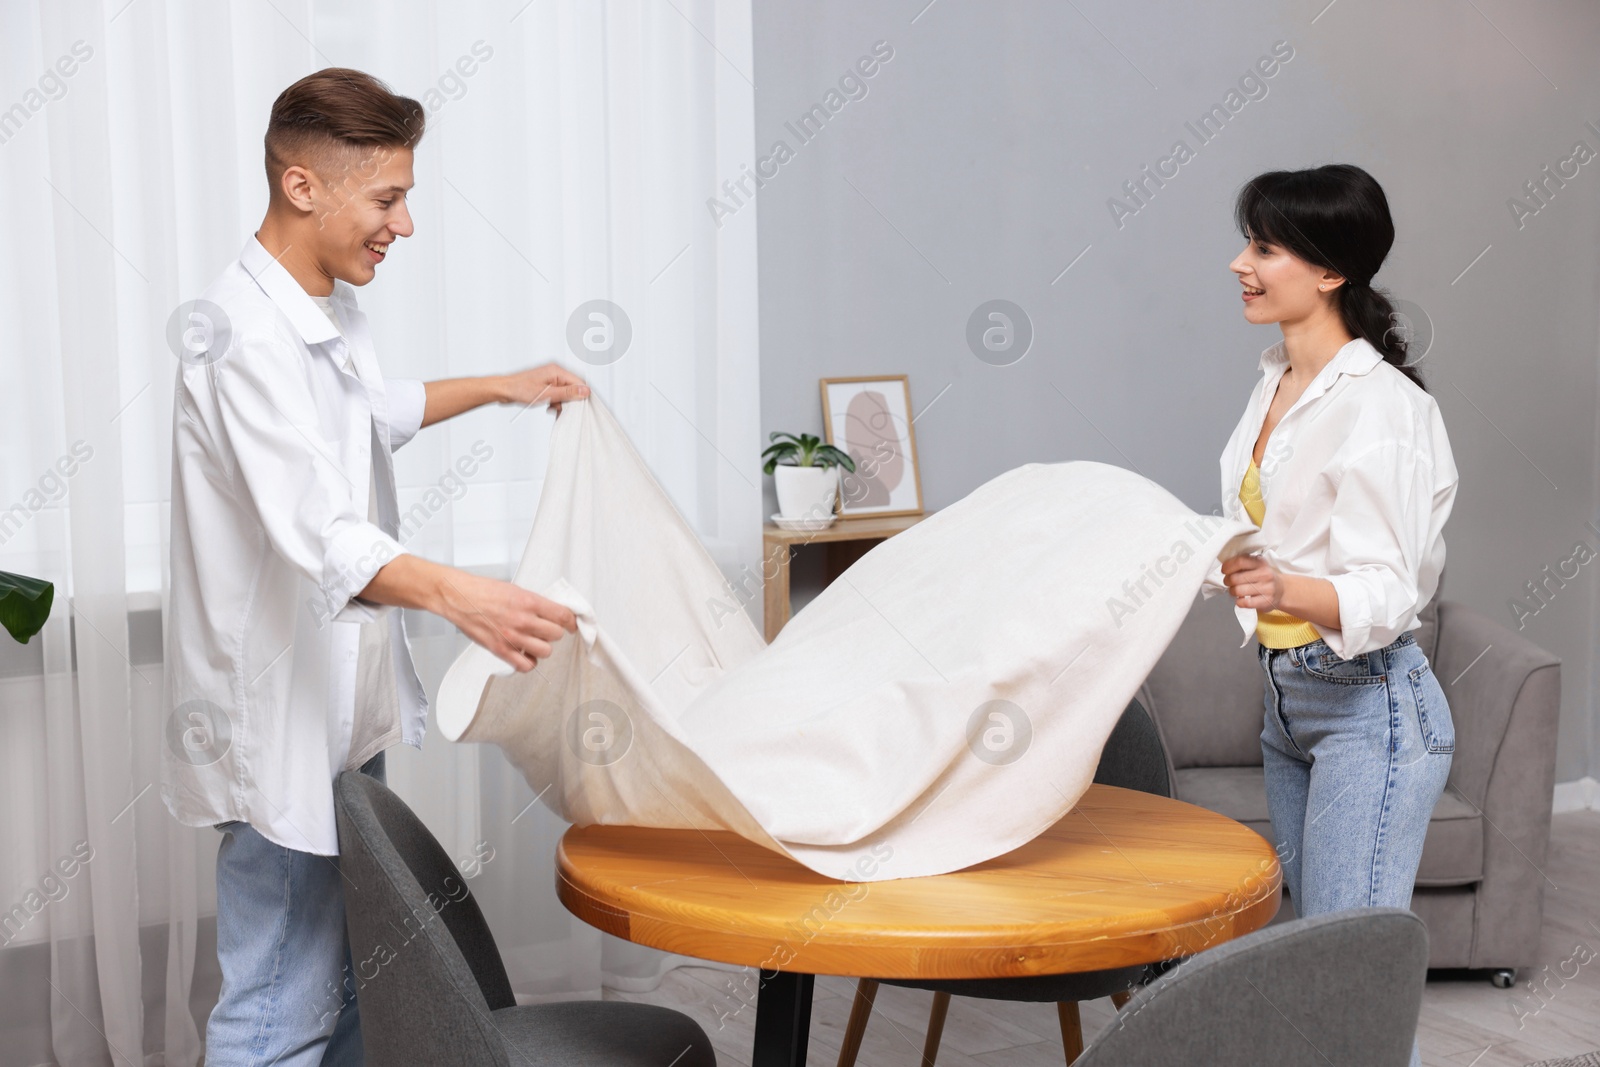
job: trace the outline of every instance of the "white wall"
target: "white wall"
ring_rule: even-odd
[[[820,428],[819,376],[909,372],[916,409],[940,397],[916,424],[927,507],[944,507],[993,475],[1025,461],[1086,458],[1136,467],[1201,511],[1217,506],[1216,461],[1277,330],[1246,325],[1227,264],[1242,244],[1230,221],[1234,191],[1257,171],[1347,160],[1368,168],[1386,187],[1400,236],[1378,282],[1425,310],[1437,337],[1422,367],[1443,411],[1463,480],[1451,524],[1445,595],[1516,627],[1509,601],[1582,541],[1600,550],[1595,518],[1600,158],[1585,166],[1520,228],[1506,201],[1582,142],[1600,153],[1600,7],[1575,0],[1516,6],[1503,0],[1385,4],[1367,0],[1187,5],[899,0],[868,5],[828,0],[797,5],[756,0],[756,144],[763,153],[782,138],[795,153],[754,197],[761,225],[762,431]],[[1521,632],[1564,659],[1560,780],[1600,771],[1592,682],[1598,561],[1557,591]],[[1031,352],[1008,368],[980,363],[964,342],[968,314],[993,297],[1019,303],[1037,331]],[[1208,145],[1186,130],[1279,40],[1295,53]],[[882,39],[895,53],[807,144],[787,128]],[[1196,153],[1135,215],[1114,223],[1106,201],[1183,138]]]

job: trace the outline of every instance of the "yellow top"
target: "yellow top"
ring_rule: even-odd
[[[1310,623],[1281,611],[1258,613],[1257,637],[1260,643],[1266,647],[1277,649],[1297,647],[1321,639],[1321,635]],[[1239,498],[1247,514],[1259,528],[1264,520],[1265,506],[1260,487],[1260,472],[1253,458],[1241,483]]]

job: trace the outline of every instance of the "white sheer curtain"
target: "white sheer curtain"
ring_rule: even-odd
[[[497,3],[110,0],[102,5],[8,0],[0,8],[0,416],[0,567],[55,581],[56,607],[44,633],[24,648],[0,634],[0,986],[0,1064],[194,1064],[214,982],[214,832],[178,828],[159,801],[159,745],[167,743],[159,628],[165,595],[173,357],[164,339],[168,316],[234,258],[265,210],[261,139],[272,98],[291,81],[324,65],[358,66],[426,104],[429,116],[411,207],[418,228],[361,294],[387,375],[432,378],[497,372],[557,359],[585,374],[618,415],[731,577],[758,570],[760,514],[754,211],[714,223],[705,200],[753,158],[749,0],[512,0]],[[389,779],[460,861],[489,917],[520,997],[532,999],[647,986],[672,960],[609,940],[572,919],[554,899],[551,853],[562,828],[496,750],[451,746],[431,733],[423,751],[390,750]],[[425,431],[397,456],[408,547],[432,559],[508,575],[530,528],[544,465],[549,415],[491,407]],[[420,671],[431,690],[463,640],[435,619],[408,617]],[[632,334],[620,358],[567,344],[574,310],[599,299],[613,305],[579,327]]]

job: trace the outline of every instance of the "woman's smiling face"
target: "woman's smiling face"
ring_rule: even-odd
[[[1321,290],[1320,286],[1339,276],[1294,255],[1282,247],[1263,240],[1251,239],[1229,266],[1241,283],[1245,318],[1256,325],[1302,320],[1315,312],[1335,289]]]

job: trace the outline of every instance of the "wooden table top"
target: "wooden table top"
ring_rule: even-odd
[[[1154,962],[1202,951],[1266,925],[1278,909],[1281,874],[1274,850],[1260,835],[1235,821],[1184,802],[1095,784],[1065,818],[1034,841],[1003,856],[948,875],[867,883],[839,883],[731,833],[594,825],[567,830],[557,850],[557,889],[564,906],[589,924],[630,941],[698,958],[800,973],[892,978],[981,978],[1076,972]]]
[[[785,530],[770,521],[763,525],[763,541],[768,544],[797,544],[887,538],[907,529],[928,517],[930,513],[883,517],[871,516],[836,519],[832,524],[822,530]]]

